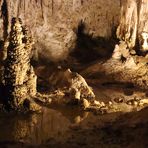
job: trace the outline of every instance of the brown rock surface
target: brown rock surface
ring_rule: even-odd
[[[61,70],[58,72],[53,74],[49,79],[50,84],[51,84],[52,86],[54,81],[54,86],[56,86],[60,89],[62,90],[62,89],[67,93],[68,93],[71,99],[75,99],[80,100],[84,98],[89,99],[95,98],[95,96],[91,87],[89,87],[87,83],[83,77],[77,73],[69,71],[71,70],[69,69],[65,70],[66,71],[62,70]]]
[[[0,13],[2,13],[2,17],[0,19],[0,28],[4,28],[3,24],[9,22],[5,26],[6,30],[8,24],[8,29],[6,33],[10,31],[10,23],[12,17],[20,17],[24,23],[28,26],[32,33],[35,39],[35,46],[39,53],[39,56],[44,57],[51,60],[57,61],[57,60],[66,58],[70,50],[74,48],[75,44],[76,36],[75,31],[78,27],[78,23],[79,24],[81,20],[85,25],[85,33],[93,35],[93,37],[101,36],[102,37],[110,37],[112,32],[113,27],[117,26],[120,12],[120,0],[111,0],[113,1],[108,0],[104,1],[105,0],[84,0],[86,1],[78,0],[20,0],[15,0],[11,1],[7,0],[0,0]],[[0,32],[0,39],[4,35]],[[6,7],[6,12],[1,8]],[[3,14],[6,13],[6,15]]]
[[[90,66],[87,66],[89,67],[80,73],[80,74],[86,78],[92,79],[91,78],[95,79],[96,78],[99,82],[100,83],[115,82],[130,83],[137,87],[139,87],[142,89],[147,89],[148,87],[148,76],[147,58],[138,56],[129,56],[124,62],[115,60],[114,59],[110,59],[104,62],[101,62],[99,61],[94,64]],[[101,76],[101,77],[98,76],[102,75]]]
[[[13,18],[12,21],[11,30],[10,34],[8,38],[9,44],[7,50],[7,57],[4,64],[4,74],[3,76],[5,89],[6,91],[4,100],[6,107],[18,110],[19,109],[26,106],[23,106],[26,99],[30,100],[30,98],[36,95],[36,80],[37,78],[34,72],[33,68],[30,64],[30,57],[33,41],[32,43],[32,38],[28,35],[27,30],[22,24],[21,20],[18,18]],[[29,103],[27,107],[31,107],[33,106],[28,106],[32,103]]]

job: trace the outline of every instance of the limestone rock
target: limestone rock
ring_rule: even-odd
[[[135,46],[137,31],[138,17],[137,13],[138,15],[137,9],[138,11],[137,6],[138,8],[137,3],[137,1],[135,0],[123,0],[125,1],[121,1],[121,14],[120,21],[119,25],[117,29],[117,36],[120,40],[121,41],[125,41],[127,44],[129,48],[133,48]]]
[[[99,36],[104,37],[110,37],[112,33],[112,28],[117,26],[119,19],[120,4],[120,0],[105,1],[103,0],[61,0],[16,0],[18,1],[10,0],[12,1],[6,0],[0,0],[0,30],[2,30],[0,33],[0,38],[3,38],[3,28],[5,28],[5,37],[10,30],[11,20],[12,16],[16,17],[20,17],[25,24],[30,28],[35,40],[35,44],[34,46],[38,50],[34,52],[37,53],[35,58],[41,57],[50,60],[56,61],[65,59],[66,57],[75,45],[74,43],[76,39],[76,34],[74,30],[77,30],[79,22],[82,20],[85,25],[85,33],[93,35],[94,38]],[[4,1],[7,8],[8,12],[5,12],[2,8]]]
[[[119,44],[115,45],[115,48],[112,55],[112,58],[117,60],[121,60],[122,57],[127,58],[129,57],[130,53],[129,52],[129,48],[128,50],[126,42],[122,41],[120,41],[119,45],[117,45]]]
[[[120,60],[122,55],[121,52],[119,45],[116,45],[114,50],[112,56],[113,59]]]
[[[142,55],[148,51],[148,45],[147,41],[148,37],[148,17],[148,1],[146,0],[138,0],[140,1],[134,0],[123,0],[125,1],[121,1],[121,13],[119,26],[118,26],[116,34],[117,34],[117,39],[118,37],[120,41],[124,41],[127,45],[130,50],[133,50],[134,47],[137,46],[137,40],[139,43],[140,47],[141,48],[137,50],[140,50]]]
[[[135,68],[136,70],[137,66],[136,63],[133,57],[128,57],[125,63],[125,67],[129,69],[134,69]]]
[[[75,90],[74,96],[73,96],[76,100],[78,96],[79,99],[84,98],[89,98],[87,99],[95,98],[95,96],[92,90],[88,85],[83,77],[77,73],[71,73],[72,75],[72,79],[70,83],[70,89],[69,87],[70,92],[74,90]],[[71,72],[70,70],[69,72]]]
[[[82,101],[82,105],[84,109],[88,108],[90,105],[89,101],[87,99],[83,99]]]
[[[4,83],[6,91],[5,105],[10,108],[18,110],[19,109],[24,106],[23,105],[25,100],[27,99],[29,100],[32,96],[36,95],[36,76],[34,72],[33,68],[30,64],[30,58],[32,46],[33,43],[31,38],[28,34],[27,30],[22,24],[21,20],[18,18],[13,18],[12,20],[11,31],[8,39],[9,43],[7,50],[7,57],[5,61],[4,70]]]
[[[89,87],[87,83],[83,77],[79,74],[74,72],[71,72],[70,69],[65,70],[61,69],[62,70],[59,70],[55,73],[52,74],[49,79],[49,84],[54,86],[56,89],[57,87],[62,90],[67,94],[69,95],[72,100],[79,100],[79,101],[83,99],[89,99],[87,100],[94,98],[95,98],[95,96],[91,87]]]
[[[139,37],[140,46],[140,50],[141,52],[145,52],[148,51],[148,33],[146,32],[142,32]]]

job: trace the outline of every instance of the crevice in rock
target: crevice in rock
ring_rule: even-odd
[[[87,64],[96,61],[98,59],[106,59],[106,60],[111,57],[113,50],[115,45],[118,41],[115,35],[115,30],[117,29],[113,27],[112,29],[112,33],[111,38],[107,38],[98,36],[99,37],[93,37],[93,34],[88,34],[85,32],[86,26],[86,24],[81,20],[76,31],[77,36],[76,45],[72,52],[70,54],[71,56],[76,58],[80,63],[87,63]],[[86,61],[87,58],[87,62]]]
[[[8,13],[8,9],[7,0],[3,0],[2,9],[1,7],[3,21],[3,36],[4,40],[7,38],[8,34],[8,27],[9,23],[8,20],[9,20],[8,16],[9,18]]]

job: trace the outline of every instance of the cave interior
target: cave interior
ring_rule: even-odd
[[[148,120],[147,116],[148,108],[148,26],[148,4],[147,0],[82,0],[0,0],[0,99],[0,147],[63,147],[72,147],[77,148],[81,147],[96,148],[101,147],[105,148],[114,147],[144,148],[148,147]]]

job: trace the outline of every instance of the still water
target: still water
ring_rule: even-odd
[[[70,108],[63,106],[59,106],[61,107],[56,107],[51,109],[44,107],[43,106],[42,113],[38,114],[21,115],[7,114],[0,114],[0,142],[8,142],[13,141],[18,142],[22,142],[35,145],[42,144],[46,142],[51,139],[55,139],[61,141],[62,141],[69,136],[70,132],[68,131],[70,130],[72,126],[80,124],[83,120],[87,119],[87,118],[89,114],[86,112],[81,112],[76,108]]]

